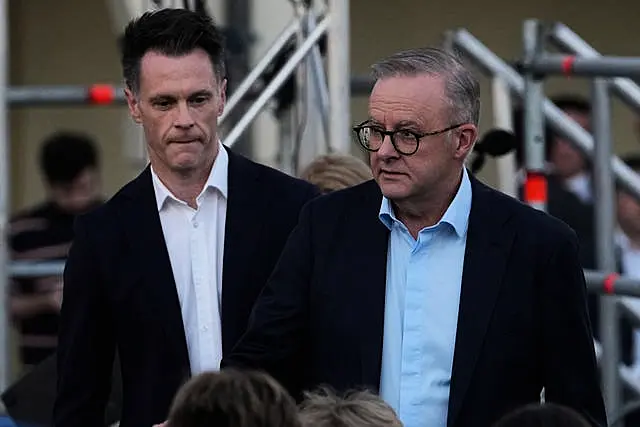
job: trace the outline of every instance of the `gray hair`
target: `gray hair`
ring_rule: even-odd
[[[328,388],[323,388],[313,393],[305,393],[305,398],[300,407],[300,418],[303,427],[403,427],[401,422],[392,408],[378,396],[368,391],[351,391],[341,398]]]
[[[424,74],[445,78],[445,94],[450,104],[452,119],[457,123],[472,123],[478,126],[480,111],[480,89],[478,81],[457,55],[438,48],[427,47],[407,50],[396,53],[372,65],[372,73],[375,80],[391,77],[406,76],[415,76]]]

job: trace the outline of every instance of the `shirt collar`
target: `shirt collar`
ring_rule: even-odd
[[[214,162],[207,180],[198,198],[199,199],[210,189],[216,189],[226,199],[228,196],[228,166],[229,158],[226,150],[220,141],[218,141],[218,153]],[[184,205],[184,202],[175,197],[167,187],[161,181],[152,167],[150,167],[158,211],[161,211],[168,198]]]
[[[468,227],[468,220],[471,208],[472,194],[471,183],[466,168],[463,168],[461,183],[455,196],[439,222],[428,229],[434,228],[443,223],[449,224],[455,231],[459,237],[465,237]],[[390,231],[394,222],[400,222],[395,215],[391,201],[383,196],[379,213],[379,219]]]

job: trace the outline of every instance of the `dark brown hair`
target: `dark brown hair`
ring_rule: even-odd
[[[252,371],[240,371],[233,369],[226,369],[220,372],[208,372],[196,376],[183,385],[177,394],[172,405],[168,419],[168,427],[299,427],[296,403],[280,384],[266,374]]]

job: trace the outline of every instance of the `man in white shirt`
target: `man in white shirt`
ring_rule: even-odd
[[[126,95],[132,118],[143,127],[151,165],[102,207],[78,220],[65,274],[58,358],[58,392],[54,413],[55,427],[92,426],[102,425],[115,352],[119,355],[122,375],[123,406],[120,426],[149,426],[164,421],[177,388],[193,374],[218,369],[223,354],[230,351],[245,330],[252,306],[273,268],[303,205],[318,193],[312,185],[234,154],[219,141],[217,120],[224,110],[226,85],[222,36],[209,17],[183,9],[165,9],[145,14],[128,25],[123,36],[122,64],[126,85]]]

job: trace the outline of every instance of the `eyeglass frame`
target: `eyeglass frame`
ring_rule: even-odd
[[[399,129],[390,131],[382,129],[375,129],[384,136],[380,145],[377,149],[373,149],[366,146],[362,141],[360,134],[361,131],[366,128],[374,128],[375,126],[370,123],[370,120],[366,120],[352,128],[360,145],[366,150],[370,152],[378,152],[383,145],[385,137],[388,136],[394,148],[399,154],[407,156],[413,155],[418,151],[421,139],[425,137],[438,135],[460,127],[467,123],[461,123],[447,127],[447,128],[429,132],[419,133],[405,129]],[[396,144],[395,139],[395,134],[399,132],[409,132],[416,140],[415,148],[412,152],[408,153],[401,151]]]

